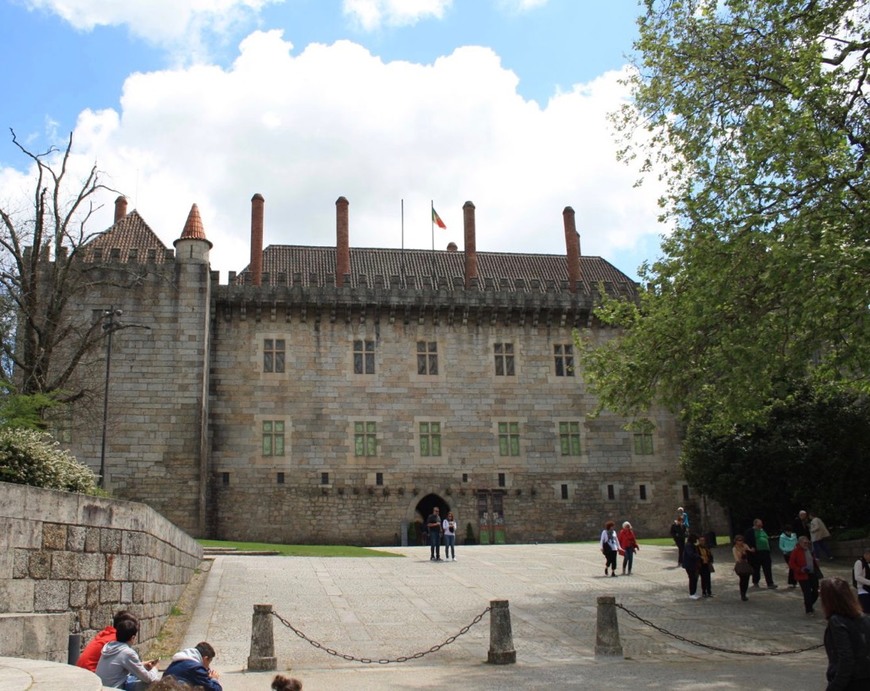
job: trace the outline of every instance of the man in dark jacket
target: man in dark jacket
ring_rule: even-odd
[[[210,665],[216,655],[212,646],[206,642],[200,642],[195,647],[182,650],[174,655],[170,664],[164,672],[164,677],[172,677],[177,680],[194,687],[199,687],[212,691],[222,691],[222,686],[217,680],[219,674],[214,670],[210,669]]]

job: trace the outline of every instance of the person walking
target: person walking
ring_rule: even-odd
[[[858,598],[864,613],[870,614],[870,546],[864,548],[863,554],[855,563],[853,567],[853,580],[857,590]]]
[[[798,537],[789,526],[785,526],[780,534],[778,544],[788,569],[788,577],[787,581],[790,588],[797,588],[797,582],[791,570],[788,566],[791,554],[797,544]]]
[[[755,587],[759,586],[761,572],[763,571],[767,588],[774,589],[778,587],[773,581],[770,542],[769,536],[764,529],[762,520],[757,518],[753,520],[753,525],[744,535],[746,543],[750,550],[750,563],[753,568],[752,582]]]
[[[699,560],[699,575],[701,583],[702,597],[713,597],[712,592],[712,574],[715,570],[713,565],[714,559],[712,551],[709,547],[705,536],[698,536],[697,549]]]
[[[834,559],[827,544],[827,540],[831,535],[825,524],[820,517],[808,513],[810,537],[812,544],[813,552],[817,559],[821,559],[823,551],[825,556],[829,561]]]
[[[670,534],[677,548],[677,567],[683,566],[683,558],[687,534],[687,530],[681,519],[677,518],[673,522],[670,529]]]
[[[820,585],[820,597],[824,615],[828,622],[824,634],[824,645],[828,660],[826,678],[828,682],[826,691],[860,691],[870,688],[870,618],[862,613],[861,607],[854,593],[847,582],[839,578],[824,578]]]
[[[611,520],[606,522],[600,537],[601,550],[605,557],[605,576],[607,576],[610,568],[612,577],[616,577],[616,572],[617,557],[619,549],[619,543],[617,534],[615,530],[615,522]]]
[[[689,598],[695,600],[702,598],[697,593],[697,586],[700,573],[700,556],[697,548],[698,538],[694,534],[690,533],[687,538],[683,555],[683,567],[688,575],[689,589]]]
[[[741,535],[737,535],[734,539],[732,551],[735,563],[734,570],[738,576],[739,582],[739,590],[742,602],[748,600],[747,592],[750,579],[753,572],[753,568],[749,561],[749,556],[750,552],[745,542],[745,538]]]
[[[457,524],[452,511],[449,511],[446,518],[442,521],[442,531],[444,536],[445,556],[446,560],[456,561],[455,554],[455,548]]]
[[[631,575],[632,571],[634,553],[639,550],[639,546],[630,522],[626,521],[622,524],[622,528],[618,535],[618,539],[619,545],[623,552],[623,556],[622,571],[623,575]]]
[[[435,506],[427,519],[426,524],[429,539],[430,551],[430,561],[441,561],[440,555],[440,551],[442,527],[442,522],[439,507]]]
[[[801,536],[798,540],[798,544],[791,554],[789,565],[803,593],[805,613],[809,615],[814,613],[814,605],[819,596],[819,579],[821,574],[817,560],[813,554],[810,541],[807,537]]]

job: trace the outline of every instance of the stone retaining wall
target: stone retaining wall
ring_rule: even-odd
[[[109,623],[116,609],[129,609],[140,619],[139,645],[146,647],[159,631],[162,624],[201,561],[203,548],[193,539],[145,504],[85,496],[0,482],[0,614],[30,615],[26,636],[0,636],[0,655],[66,662],[67,640],[49,640],[57,637],[57,618],[45,614],[68,614],[64,633],[82,631],[85,641]]]

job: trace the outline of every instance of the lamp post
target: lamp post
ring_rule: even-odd
[[[101,449],[100,466],[99,487],[105,489],[105,468],[108,412],[110,372],[112,347],[112,335],[117,326],[114,318],[122,315],[122,310],[116,309],[113,306],[103,312],[103,318],[102,329],[107,335],[106,360],[103,409]]]

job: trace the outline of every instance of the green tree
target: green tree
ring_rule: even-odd
[[[777,518],[783,523],[791,520],[799,509],[808,509],[823,516],[829,525],[870,526],[870,396],[839,393],[819,393],[804,387],[773,404],[765,423],[737,425],[731,433],[721,435],[698,414],[689,425],[683,447],[682,464],[688,481],[703,493],[730,509],[736,518],[749,518],[762,514]]]
[[[662,241],[662,258],[641,268],[643,292],[635,305],[606,300],[596,314],[606,322],[625,328],[625,336],[588,350],[583,359],[590,382],[604,406],[625,414],[642,414],[651,404],[662,403],[691,417],[694,410],[706,410],[720,431],[739,421],[763,420],[769,402],[785,396],[794,382],[809,381],[821,387],[867,392],[870,358],[870,224],[868,220],[870,113],[867,75],[870,46],[870,2],[862,0],[645,0],[631,85],[634,99],[614,119],[624,139],[623,157],[640,162],[642,171],[657,171],[666,183],[662,218],[673,232]]]

